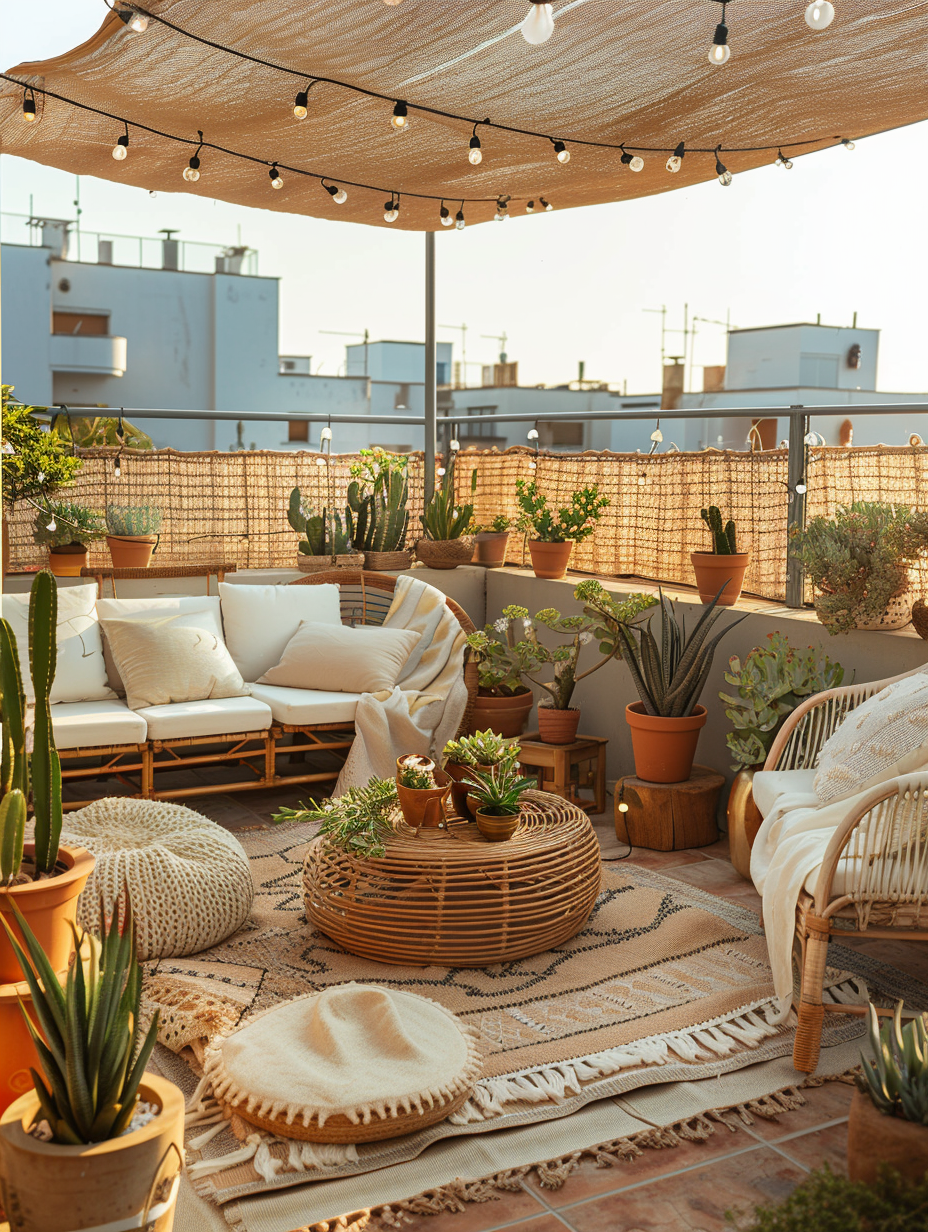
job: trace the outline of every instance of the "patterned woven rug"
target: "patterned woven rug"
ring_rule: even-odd
[[[641,868],[604,869],[603,888],[590,921],[579,935],[552,952],[484,969],[401,968],[354,958],[307,924],[302,906],[301,859],[314,828],[298,826],[240,834],[253,868],[257,893],[251,918],[239,932],[211,950],[189,958],[162,960],[148,969],[147,1001],[162,1008],[162,1041],[177,1055],[160,1064],[190,1094],[189,1174],[199,1194],[218,1204],[303,1182],[355,1175],[410,1160],[439,1139],[516,1127],[567,1116],[589,1103],[649,1085],[710,1078],[791,1053],[793,1024],[771,1025],[768,1012],[772,990],[765,943],[754,913]],[[257,1012],[301,994],[353,980],[375,982],[423,994],[447,1006],[480,1031],[487,1048],[486,1070],[471,1099],[452,1118],[418,1135],[355,1147],[320,1146],[282,1141],[222,1114],[204,1083],[197,1084],[197,1062],[206,1038]],[[867,996],[861,979],[831,970],[828,993],[834,1001],[859,1001]],[[863,1030],[859,1019],[826,1015],[825,1047],[855,1039]]]

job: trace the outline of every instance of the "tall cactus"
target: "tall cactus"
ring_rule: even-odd
[[[315,515],[304,505],[299,488],[295,487],[291,493],[288,508],[288,521],[291,527],[304,537],[298,549],[301,554],[318,556],[343,554],[352,550],[347,528],[343,525],[340,513],[323,509],[321,516]]]
[[[25,701],[15,637],[8,622],[0,619],[0,720],[2,724],[2,758],[0,762],[0,884],[6,885],[20,870],[22,858],[29,789],[29,764],[25,747]]]
[[[714,553],[722,555],[737,554],[735,522],[731,520],[724,524],[719,508],[715,505],[701,509],[701,517],[706,522],[714,541]]]
[[[405,545],[408,516],[407,504],[408,486],[406,475],[393,469],[374,485],[373,490],[362,495],[360,484],[356,480],[349,485],[347,497],[347,511],[349,532],[354,546],[361,551],[394,551],[402,549]]]
[[[60,763],[54,740],[49,697],[55,674],[57,654],[57,585],[52,574],[44,569],[36,576],[31,590],[29,610],[29,647],[31,671],[35,695],[34,744],[31,759],[33,805],[35,824],[35,860],[37,872],[49,874],[55,869],[62,823],[62,798]]]

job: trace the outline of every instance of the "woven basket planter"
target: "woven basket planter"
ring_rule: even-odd
[[[885,610],[874,620],[866,622],[855,622],[855,628],[859,630],[876,631],[888,631],[900,629],[909,624],[912,618],[912,592],[908,590],[891,598]]]
[[[297,566],[302,573],[313,573],[335,568],[357,568],[359,560],[358,556],[353,554],[332,555],[307,555],[299,554],[297,558]]]
[[[364,553],[364,570],[375,571],[402,570],[410,568],[412,563],[412,552],[408,550],[390,552],[383,552],[369,551]]]
[[[462,536],[456,539],[440,540],[420,539],[416,545],[416,555],[427,567],[438,569],[452,569],[471,562],[474,550],[474,536]]]

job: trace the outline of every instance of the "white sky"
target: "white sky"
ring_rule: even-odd
[[[897,391],[928,390],[926,287],[928,283],[928,125],[923,124],[858,143],[852,154],[840,148],[796,160],[791,172],[772,166],[741,175],[725,190],[715,182],[632,202],[513,219],[438,235],[438,320],[468,325],[468,359],[492,363],[498,344],[479,336],[508,333],[508,356],[520,362],[520,384],[553,383],[576,377],[578,360],[585,360],[587,377],[627,383],[629,392],[652,392],[660,383],[660,317],[641,310],[667,304],[669,325],[681,327],[685,302],[692,313],[745,327],[805,320],[848,326],[856,310],[860,326],[882,328],[878,388]],[[84,229],[150,235],[165,227],[178,227],[182,239],[231,244],[241,241],[259,250],[261,274],[282,276],[280,352],[314,355],[313,369],[335,374],[343,363],[345,339],[323,335],[319,330],[370,331],[372,338],[422,338],[422,237],[418,234],[283,215],[163,192],[153,198],[145,191],[83,176],[80,187]],[[89,37],[105,16],[103,0],[0,0],[3,67],[61,53]],[[37,215],[73,217],[74,177],[4,155],[0,159],[0,202],[3,210],[28,214],[31,195]],[[694,388],[702,386],[698,365],[724,363],[724,330],[700,323],[695,352]],[[441,329],[438,338],[454,342],[460,360],[460,333]],[[680,335],[670,335],[667,352],[679,351]]]

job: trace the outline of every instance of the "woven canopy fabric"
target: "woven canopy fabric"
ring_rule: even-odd
[[[67,54],[45,62],[19,64],[0,83],[0,149],[47,165],[161,191],[181,191],[255,207],[410,229],[438,229],[441,202],[471,223],[493,219],[501,196],[513,215],[544,199],[557,209],[645,196],[716,177],[716,153],[733,174],[774,161],[780,146],[789,158],[927,118],[928,0],[835,0],[836,16],[829,28],[814,32],[803,19],[805,0],[730,0],[727,13],[731,58],[718,68],[706,60],[723,7],[715,0],[656,0],[634,5],[607,0],[564,0],[554,5],[555,33],[546,43],[530,46],[518,31],[528,0],[485,0],[461,5],[420,0],[386,4],[381,0],[147,0],[148,30],[137,35],[112,11],[92,39]],[[199,181],[186,183],[182,175],[203,131]],[[23,86],[33,85],[39,123],[23,122]],[[397,99],[408,103],[408,130],[397,134],[390,121]],[[470,139],[477,121],[483,162],[473,167],[467,159]],[[620,142],[645,159],[638,174],[622,163]],[[676,175],[664,169],[668,156],[683,141],[687,151]],[[294,117],[294,96],[308,87],[307,118]],[[399,218],[384,222],[384,205],[399,192]],[[341,205],[324,189],[321,178],[349,193]],[[128,158],[111,156],[128,124]],[[274,191],[267,173],[276,160],[283,186]],[[553,141],[565,142],[570,163],[557,162]]]

